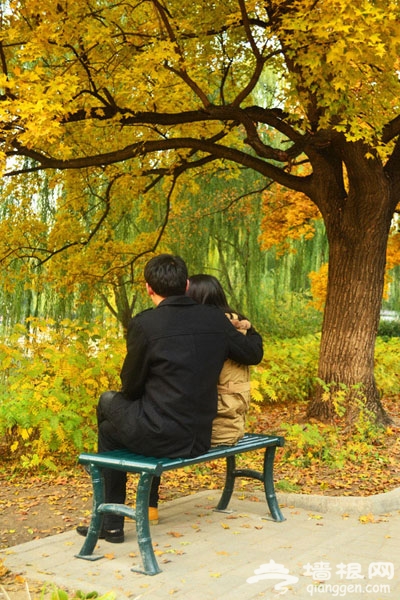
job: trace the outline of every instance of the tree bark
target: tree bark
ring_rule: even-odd
[[[346,156],[346,161],[349,177],[348,192],[346,196],[326,199],[327,193],[320,189],[321,197],[319,203],[323,211],[329,244],[329,271],[327,297],[323,323],[318,373],[319,383],[308,407],[308,416],[323,420],[338,418],[340,410],[336,404],[341,393],[345,401],[344,413],[349,420],[363,407],[375,415],[376,421],[387,424],[391,420],[384,411],[374,377],[374,351],[379,321],[384,282],[387,244],[393,208],[393,192],[380,161],[364,161],[364,168],[360,168],[360,158]],[[329,179],[324,185],[329,187]]]

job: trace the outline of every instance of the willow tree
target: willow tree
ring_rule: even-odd
[[[111,1],[107,0],[10,0],[1,4],[0,95],[1,149],[6,176],[20,172],[19,157],[28,157],[35,162],[34,168],[60,171],[102,168],[105,172],[114,164],[127,164],[140,183],[147,179],[148,185],[163,176],[172,185],[180,175],[227,164],[249,168],[291,190],[305,194],[323,215],[329,243],[329,279],[322,334],[318,377],[322,383],[310,404],[310,414],[323,418],[333,415],[333,400],[329,393],[337,386],[360,390],[380,421],[386,419],[374,378],[374,349],[382,295],[386,249],[392,216],[400,197],[400,115],[399,96],[400,4],[398,0],[240,0],[181,2],[174,0]],[[270,93],[263,88],[264,74],[273,70],[280,81],[279,94],[270,103]]]
[[[24,317],[43,315],[59,318],[73,314],[89,319],[103,311],[105,305],[125,330],[134,310],[138,310],[143,286],[143,255],[155,250],[164,230],[169,201],[157,202],[152,198],[131,198],[130,191],[135,187],[131,175],[116,166],[105,174],[101,168],[75,172],[70,171],[57,173],[33,172],[28,178],[23,172],[11,178],[5,178],[0,186],[1,207],[0,222],[0,286],[2,290],[3,322],[9,324]]]

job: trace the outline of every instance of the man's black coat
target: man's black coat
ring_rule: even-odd
[[[156,308],[142,312],[132,319],[128,328],[127,353],[121,373],[122,393],[117,395],[111,420],[120,433],[120,440],[123,445],[135,452],[149,456],[178,457],[196,456],[208,450],[210,446],[212,424],[217,408],[217,382],[223,363],[228,357],[239,363],[251,365],[260,363],[263,353],[261,336],[252,328],[245,337],[234,328],[221,310],[215,307],[197,304],[190,298],[183,296],[174,296],[163,300]]]

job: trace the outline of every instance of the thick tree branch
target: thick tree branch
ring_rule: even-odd
[[[382,141],[385,145],[395,138],[400,135],[400,114],[393,119],[384,127],[382,135]]]
[[[187,137],[167,139],[139,142],[113,152],[71,159],[60,159],[49,157],[34,150],[20,146],[16,148],[16,154],[29,157],[39,163],[38,169],[79,169],[94,166],[102,166],[112,164],[158,152],[188,148],[197,151],[203,152],[217,159],[225,159],[254,170],[267,177],[274,179],[280,184],[304,193],[310,194],[311,177],[302,177],[291,175],[273,164],[245,152],[206,140]],[[27,172],[32,169],[9,171],[6,175],[11,176],[18,173]]]
[[[391,182],[394,191],[393,196],[393,203],[392,208],[394,212],[400,196],[400,138],[397,137],[394,148],[390,157],[385,167],[385,172]]]

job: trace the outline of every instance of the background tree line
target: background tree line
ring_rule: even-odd
[[[93,250],[78,244],[73,236],[73,211],[66,211],[64,226],[57,214],[59,207],[59,190],[49,188],[47,177],[41,177],[41,186],[31,199],[30,206],[25,200],[29,192],[23,187],[13,194],[9,187],[3,186],[0,227],[3,231],[2,284],[0,291],[3,330],[32,317],[59,319],[101,320],[109,312],[124,328],[132,314],[145,307],[141,269],[152,247],[144,245],[157,231],[165,217],[160,209],[163,205],[163,189],[157,189],[155,199],[143,199],[146,218],[134,213],[131,203],[124,215],[103,222],[109,245],[108,250],[95,242]],[[327,260],[327,243],[322,220],[313,221],[313,233],[306,239],[296,231],[291,232],[297,239],[287,237],[287,227],[282,223],[280,232],[275,228],[276,243],[268,248],[262,248],[262,222],[265,215],[267,201],[261,185],[258,191],[253,172],[246,171],[237,179],[211,178],[183,186],[172,203],[157,251],[165,250],[184,255],[192,272],[210,272],[220,279],[232,303],[250,316],[265,333],[286,337],[299,333],[298,315],[302,314],[305,328],[307,321],[316,332],[320,327],[320,316],[312,307],[310,272],[317,272]],[[138,243],[138,238],[144,238],[143,258],[133,270],[131,264],[119,263],[115,277],[110,277],[110,264],[115,264],[122,244],[126,250]],[[59,257],[51,248],[52,240],[64,231],[69,235],[70,247]],[[13,234],[13,247],[8,234],[18,219],[20,224]],[[103,264],[97,253],[110,254]],[[87,223],[85,235],[90,236],[91,223]],[[68,203],[68,189],[60,195]],[[94,206],[99,199],[93,197],[88,203]],[[24,219],[20,218],[21,204],[24,204]],[[288,321],[287,315],[291,313],[295,319]],[[30,241],[29,250],[25,245],[28,236]],[[61,237],[61,247],[67,245]],[[81,258],[86,249],[87,259]],[[83,235],[80,225],[78,235]],[[265,228],[270,226],[267,218]]]
[[[167,218],[161,209],[166,203],[161,185],[150,200],[144,196],[141,204],[146,212],[144,217],[133,209],[138,199],[131,199],[124,214],[101,222],[108,238],[109,250],[95,241],[84,259],[85,245],[77,243],[70,230],[73,225],[73,210],[67,209],[69,190],[62,190],[61,197],[65,200],[63,222],[58,214],[60,189],[50,187],[47,176],[40,176],[40,186],[31,197],[25,185],[15,189],[3,184],[0,189],[2,199],[0,225],[3,235],[2,269],[0,294],[2,327],[3,332],[30,318],[73,319],[85,321],[103,320],[109,312],[123,328],[134,313],[146,307],[141,270],[160,226],[164,223],[157,249],[184,255],[193,273],[200,272],[212,273],[220,279],[232,304],[250,316],[265,334],[285,338],[304,332],[320,331],[326,279],[325,265],[328,259],[328,244],[323,221],[306,207],[294,223],[289,221],[290,211],[279,191],[264,190],[252,171],[244,171],[237,179],[226,179],[223,175],[194,181],[181,187],[171,207],[165,209]],[[398,311],[400,307],[400,267],[396,266],[397,254],[392,251],[389,266],[387,292],[382,304],[387,310]],[[135,267],[126,258],[117,265],[115,276],[110,277],[110,265],[116,263],[122,244],[126,252],[143,238],[145,243],[134,258],[141,259]],[[61,237],[62,256],[58,259],[53,239],[67,232],[69,243]],[[100,201],[98,191],[89,187],[84,192],[94,196],[87,201],[91,207]],[[92,222],[85,218],[85,236],[90,238]],[[82,220],[79,215],[78,236],[82,235]],[[102,263],[97,253],[110,255]],[[277,221],[270,220],[273,212]],[[10,228],[14,230],[10,241]],[[31,245],[25,246],[28,237]]]

